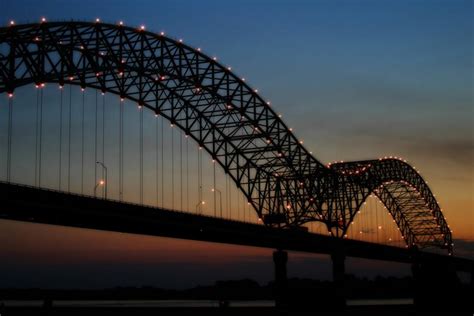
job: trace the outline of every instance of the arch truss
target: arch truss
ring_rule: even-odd
[[[334,235],[343,236],[365,198],[373,192],[384,202],[399,226],[408,245],[420,247],[436,246],[451,249],[451,234],[439,207],[425,182],[409,165],[393,159],[334,164],[328,168],[312,156],[265,100],[242,79],[216,60],[178,40],[143,30],[113,24],[77,22],[45,22],[37,24],[14,25],[0,29],[0,91],[12,95],[17,87],[33,83],[38,85],[49,82],[61,85],[69,84],[98,89],[133,101],[170,121],[195,140],[225,171],[247,198],[265,224],[285,228],[298,227],[309,221],[323,221]]]

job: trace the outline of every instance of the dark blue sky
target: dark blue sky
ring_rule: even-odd
[[[373,150],[373,130],[381,131],[393,144],[400,138],[409,138],[420,130],[433,136],[428,145],[437,146],[437,142],[454,141],[463,144],[471,133],[472,113],[472,1],[387,1],[120,1],[40,1],[13,1],[1,0],[2,8],[0,19],[5,25],[10,19],[20,22],[37,22],[42,15],[51,20],[64,20],[77,19],[91,21],[97,17],[112,23],[122,20],[128,25],[137,26],[144,24],[151,31],[165,31],[170,37],[183,38],[186,43],[203,49],[207,54],[219,57],[220,61],[231,66],[236,73],[244,77],[282,112],[286,121],[300,134],[324,162],[344,158],[365,158],[368,147]],[[353,147],[348,153],[339,149],[345,144],[342,136],[355,133],[361,143],[358,149]],[[397,154],[398,147],[382,145],[380,153]]]
[[[363,159],[391,155],[403,157],[420,169],[436,194],[457,239],[462,239],[466,255],[474,236],[474,176],[473,44],[473,1],[445,0],[418,0],[394,1],[390,0],[282,1],[74,1],[42,1],[0,0],[0,23],[6,25],[12,19],[19,23],[38,22],[43,15],[49,20],[81,20],[92,21],[98,18],[105,22],[115,23],[121,20],[128,26],[146,25],[147,30],[159,32],[164,30],[169,37],[182,38],[189,45],[202,48],[205,53],[216,56],[272,102],[273,106],[322,162]],[[110,273],[101,286],[112,285],[117,276],[130,273],[130,278],[116,281],[124,286],[161,262],[156,258],[144,264],[141,255],[121,265],[120,247],[115,248],[110,240],[110,262],[118,262],[111,271],[107,263],[93,262],[83,273]],[[218,266],[225,272],[212,276],[199,269],[199,259],[194,258],[196,265],[183,284],[199,275],[203,282],[216,278],[248,275],[257,278],[260,272],[268,279],[267,271],[270,251],[232,259],[232,264]],[[17,267],[17,274],[9,274],[8,283],[28,285],[28,277],[36,275],[31,262],[42,255],[35,252],[35,241],[18,237],[25,250],[8,248],[8,267]],[[40,244],[55,240],[55,233],[65,232],[87,258],[96,252],[87,253],[88,239],[74,230],[49,229],[37,228],[37,239]],[[35,285],[44,286],[50,276],[58,276],[57,267],[46,260],[43,279],[38,279]],[[154,285],[169,285],[171,281],[165,277],[174,269],[167,267],[162,274],[155,274]],[[320,259],[301,259],[293,271],[304,271]],[[9,232],[23,231],[24,226],[8,222]],[[170,266],[189,261],[182,252]],[[129,244],[121,234],[115,241],[125,249]],[[327,269],[318,274],[316,270],[306,273],[313,277],[326,277]],[[0,231],[0,245],[5,245],[10,236]],[[75,258],[68,254],[63,261],[71,263]],[[231,254],[235,248],[230,247],[222,252]],[[60,252],[51,251],[52,256],[61,256]],[[77,283],[83,277],[75,273]],[[21,280],[14,277],[23,274]],[[360,269],[367,272],[373,268]],[[63,275],[72,275],[61,270]]]

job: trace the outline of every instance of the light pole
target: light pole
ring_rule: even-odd
[[[103,162],[97,161],[96,163],[102,166],[103,169],[105,174],[105,181],[102,180],[99,184],[102,182],[102,183],[104,186],[105,194],[104,199],[107,199],[107,187],[108,183],[107,174],[107,168]],[[97,188],[97,185],[96,186]]]
[[[220,216],[222,219],[222,193],[219,189],[215,188],[214,189],[213,187],[211,191],[215,194],[216,192],[219,193],[219,204],[220,212]],[[216,217],[216,214],[215,215]]]
[[[200,206],[205,204],[205,201],[199,201],[196,205],[196,215],[198,212],[198,207],[200,207]],[[201,208],[201,212],[202,214],[202,210]]]
[[[103,180],[101,180],[95,185],[94,190],[94,197],[96,197],[96,191],[98,186],[100,185],[104,185],[105,183],[105,181]]]

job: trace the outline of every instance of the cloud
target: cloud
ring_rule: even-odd
[[[429,155],[433,159],[438,159],[444,162],[449,162],[473,168],[474,164],[474,143],[472,139],[456,139],[452,140],[440,139],[433,139],[429,137],[422,138],[419,138],[417,142],[413,142],[409,144],[408,149],[418,153],[421,155]]]

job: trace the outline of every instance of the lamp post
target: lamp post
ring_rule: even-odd
[[[94,197],[96,197],[96,191],[98,186],[100,185],[104,185],[105,183],[105,181],[103,180],[101,180],[95,185],[94,190]]]
[[[199,201],[196,205],[196,215],[198,212],[198,207],[200,207],[200,206],[205,204],[205,201]],[[201,208],[201,212],[202,214],[202,210]]]
[[[104,186],[105,196],[104,194],[104,199],[107,199],[107,187],[108,183],[107,174],[107,168],[103,162],[97,161],[96,163],[100,165],[103,169],[105,174],[105,181],[101,180],[99,183],[100,185],[102,181],[102,183]],[[96,186],[97,188],[97,185]]]
[[[211,188],[213,189],[211,191],[215,194],[216,192],[219,193],[219,202],[220,214],[221,219],[222,217],[222,210],[223,212],[222,207],[222,193],[219,189],[215,188]],[[216,214],[215,215],[216,217]]]

